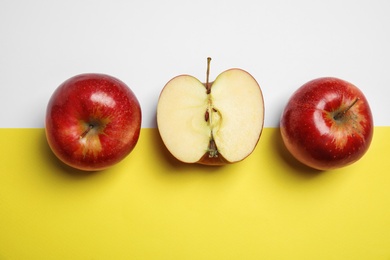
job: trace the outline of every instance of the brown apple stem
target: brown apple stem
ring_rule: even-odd
[[[206,80],[206,93],[209,94],[210,94],[211,90],[211,87],[209,83],[210,66],[211,61],[211,57],[208,57],[207,60],[207,65]]]
[[[359,101],[359,98],[356,98],[348,107],[341,111],[337,113],[334,117],[335,120],[338,120],[344,117],[347,112]]]
[[[84,138],[88,133],[88,132],[94,128],[94,125],[90,124],[86,130],[80,135],[80,139]]]

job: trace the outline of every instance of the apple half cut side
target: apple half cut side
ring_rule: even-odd
[[[229,69],[218,75],[214,82],[208,83],[210,61],[209,57],[207,71],[207,80],[205,84],[194,77],[189,75],[180,75],[170,80],[163,89],[158,100],[157,113],[157,125],[163,142],[172,155],[182,162],[189,163],[197,163],[209,165],[221,165],[241,161],[251,154],[257,145],[262,132],[264,120],[264,104],[262,92],[258,83],[249,73],[241,69]]]

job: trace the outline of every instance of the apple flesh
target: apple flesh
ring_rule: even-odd
[[[170,80],[163,89],[158,100],[157,113],[157,125],[163,142],[172,155],[182,162],[189,163],[197,163],[209,165],[221,165],[241,161],[252,153],[258,142],[262,131],[264,119],[264,105],[262,92],[256,80],[246,71],[239,69],[230,69],[221,73],[213,82],[209,82],[210,57],[208,61],[206,84],[189,75],[180,75]]]
[[[58,87],[51,97],[47,106],[45,127],[47,140],[51,149],[58,158],[66,164],[77,169],[89,171],[102,170],[112,166],[126,157],[133,149],[138,141],[141,125],[141,111],[139,103],[135,95],[125,83],[109,75],[92,73],[77,75],[67,80]]]
[[[310,167],[321,170],[328,170],[343,167],[353,163],[360,159],[366,152],[369,148],[373,135],[373,119],[369,104],[363,93],[354,85],[346,81],[336,78],[327,77],[311,80],[298,89],[290,98],[281,116],[280,124],[281,136],[287,148],[296,159]]]

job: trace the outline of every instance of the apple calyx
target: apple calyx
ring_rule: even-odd
[[[337,112],[334,116],[333,119],[337,121],[337,120],[341,120],[345,115],[359,100],[359,98],[356,98],[350,105],[341,111]]]

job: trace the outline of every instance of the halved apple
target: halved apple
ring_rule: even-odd
[[[182,162],[189,163],[199,163],[209,165],[221,165],[241,161],[251,154],[257,145],[262,132],[264,120],[264,102],[262,92],[258,83],[249,73],[241,69],[229,69],[218,75],[214,82],[209,83],[209,72],[211,58],[208,58],[206,83],[204,84],[193,76],[187,75],[181,75],[173,78],[164,87],[159,98],[157,108],[157,123],[160,135],[165,145],[172,155]]]

